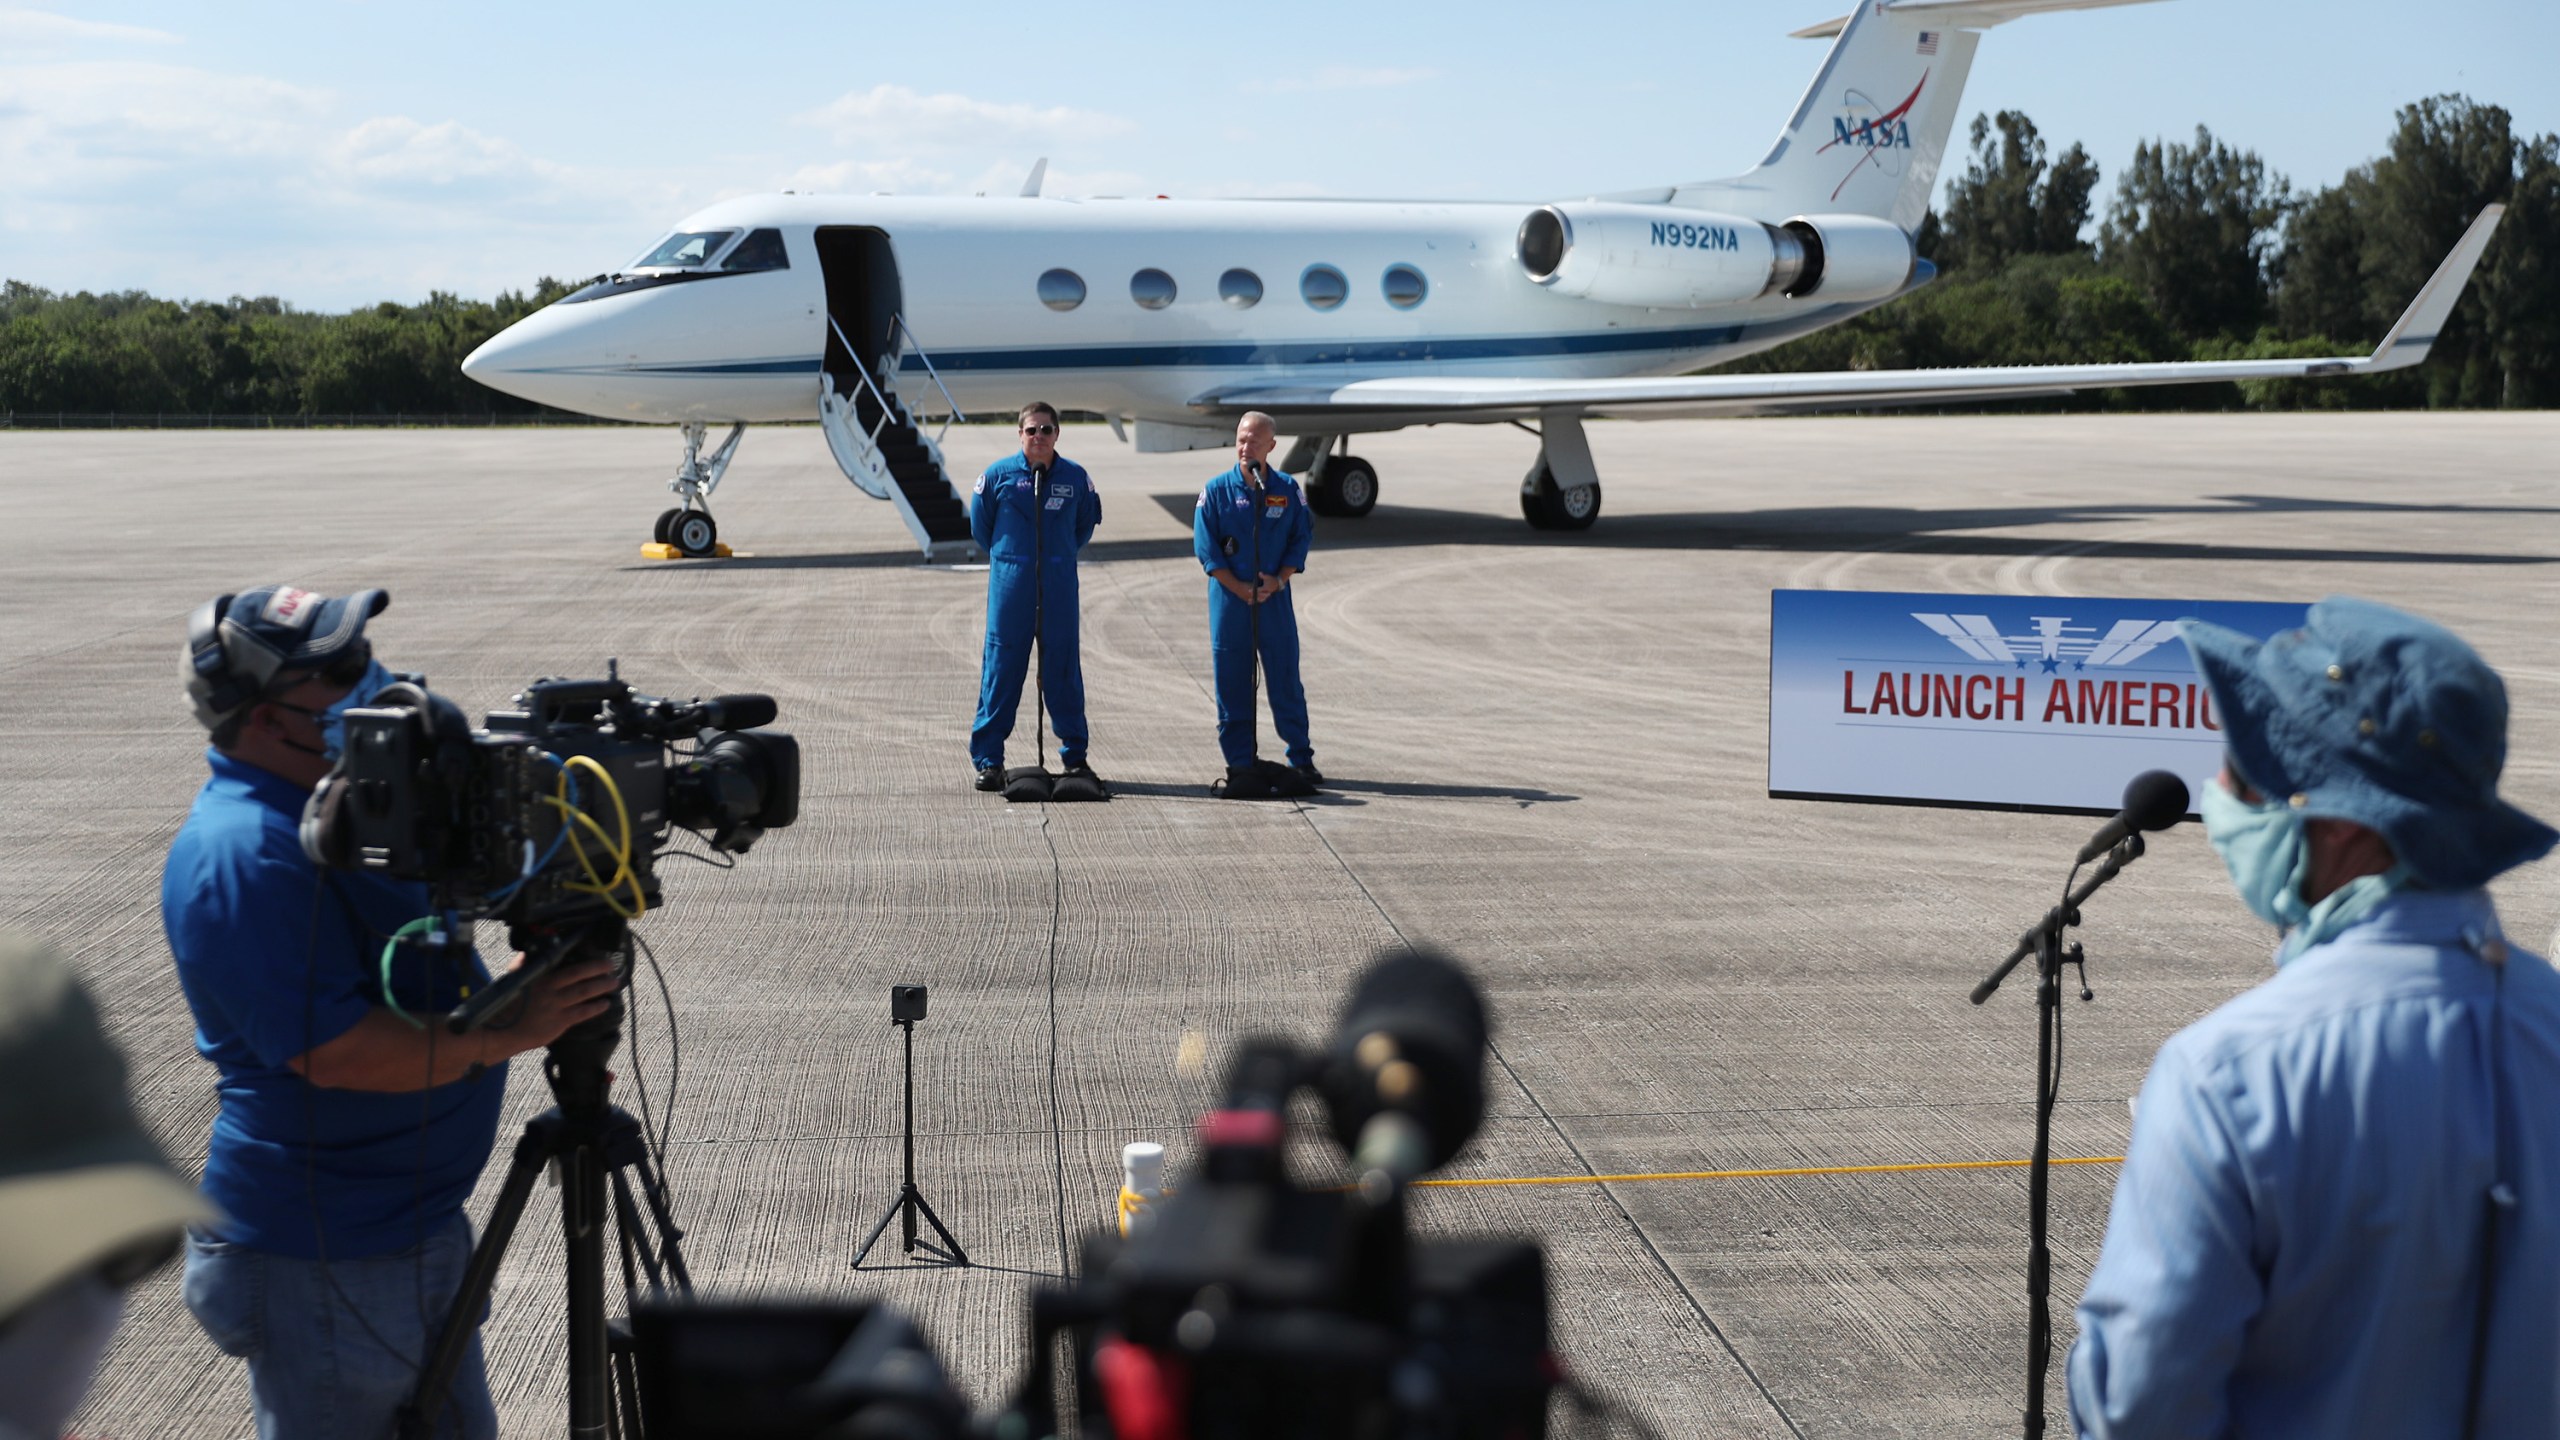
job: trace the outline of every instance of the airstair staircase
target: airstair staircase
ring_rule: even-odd
[[[966,502],[950,479],[940,442],[952,422],[966,420],[901,317],[891,323],[896,347],[876,364],[852,363],[850,375],[821,370],[820,423],[834,457],[848,479],[867,494],[893,503],[928,563],[959,562],[983,559],[972,537]],[[940,428],[930,439],[922,433],[915,416],[897,393],[895,379],[905,354],[920,356],[924,373],[940,393],[947,412]],[[861,355],[830,316],[830,323],[847,356]]]

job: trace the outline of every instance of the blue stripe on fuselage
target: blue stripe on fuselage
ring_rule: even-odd
[[[1407,365],[1448,362],[1704,350],[1807,333],[1873,306],[1841,305],[1760,324],[1463,338],[1441,337],[1363,341],[1181,343],[965,350],[933,353],[932,368],[943,373],[1171,368],[1260,370],[1307,365]],[[819,356],[810,358],[609,367],[581,366],[526,373],[622,374],[661,377],[813,373],[819,368]],[[926,358],[910,352],[902,358],[901,373],[923,374]]]

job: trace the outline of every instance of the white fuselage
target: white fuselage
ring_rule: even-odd
[[[760,195],[725,201],[685,219],[678,231],[780,231],[789,268],[721,275],[551,305],[490,340],[466,361],[467,372],[496,388],[563,409],[612,418],[666,422],[802,421],[816,415],[830,303],[816,236],[826,226],[877,229],[894,257],[900,313],[917,352],[903,355],[897,387],[919,411],[944,409],[935,376],[964,413],[1002,412],[1029,400],[1166,424],[1205,424],[1203,396],[1251,386],[1483,375],[1583,378],[1677,374],[1768,347],[1868,307],[1775,295],[1723,308],[1642,308],[1559,294],[1524,273],[1517,236],[1534,203],[1108,200]],[[1040,278],[1054,269],[1073,273],[1086,293],[1072,309],[1043,303]],[[1343,298],[1328,309],[1309,303],[1301,286],[1317,266],[1339,273]],[[1170,277],[1175,295],[1158,309],[1133,299],[1133,276],[1152,269]],[[1221,277],[1236,269],[1259,280],[1260,301],[1243,307],[1221,296]],[[1402,306],[1390,301],[1387,272],[1402,265],[1421,275],[1421,299]]]

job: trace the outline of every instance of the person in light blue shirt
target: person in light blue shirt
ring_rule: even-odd
[[[2143,1086],[2102,1252],[2081,1301],[2067,1378],[2075,1433],[2098,1440],[2167,1437],[2560,1436],[2560,1111],[2560,975],[2503,937],[2485,882],[2549,851],[2560,834],[2497,797],[2509,713],[2502,681],[2465,643],[2439,626],[2370,602],[2334,597],[2310,608],[2306,626],[2263,642],[2193,620],[2181,628],[2225,729],[2227,765],[2201,796],[2207,833],[2248,908],[2281,931],[2274,976],[2170,1039]]]

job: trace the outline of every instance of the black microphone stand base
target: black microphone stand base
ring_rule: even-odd
[[[1046,803],[1054,798],[1056,777],[1043,766],[1020,766],[1006,769],[1002,794],[1009,803]]]

